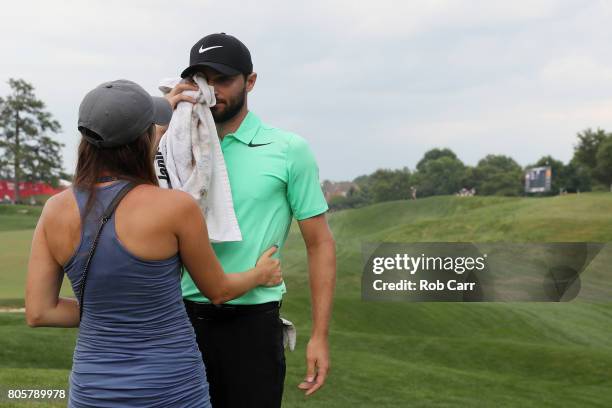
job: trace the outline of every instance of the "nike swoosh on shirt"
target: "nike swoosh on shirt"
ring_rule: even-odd
[[[254,144],[251,142],[253,141],[249,142],[248,147],[257,147],[267,145],[272,143],[272,142],[260,144]]]
[[[213,46],[205,48],[202,48],[202,45],[198,51],[200,54],[212,49],[217,48],[224,47],[222,46]]]

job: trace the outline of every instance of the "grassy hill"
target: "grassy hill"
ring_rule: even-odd
[[[362,302],[360,298],[362,242],[475,241],[479,242],[612,241],[612,194],[591,193],[546,198],[454,197],[435,197],[414,201],[391,202],[331,214],[329,218],[338,246],[338,281],[331,335],[332,369],[328,384],[315,396],[305,399],[295,387],[304,374],[304,350],[310,324],[310,307],[304,248],[297,227],[293,226],[282,258],[288,293],[283,305],[283,315],[297,324],[298,332],[298,349],[287,356],[285,407],[612,407],[612,304],[577,301],[566,303],[487,303],[483,304]],[[76,330],[28,329],[21,314],[1,314],[0,319],[0,388],[66,387]],[[0,223],[8,222],[9,228],[0,227],[0,295],[5,304],[19,303],[23,290],[23,280],[34,213],[18,220],[19,213],[5,215],[0,208]],[[612,280],[612,271],[598,279]]]

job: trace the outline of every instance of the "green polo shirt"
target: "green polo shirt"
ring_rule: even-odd
[[[306,141],[298,135],[266,125],[253,112],[248,112],[237,131],[226,135],[221,144],[231,187],[234,208],[243,239],[239,241],[211,244],[226,273],[243,272],[253,267],[262,253],[276,243],[280,247],[275,256],[281,256],[283,245],[287,237],[293,217],[302,220],[324,213],[328,208],[321,189],[316,161]],[[232,304],[256,304],[281,300],[287,288],[283,284],[273,287],[256,287],[241,297],[228,302]],[[201,302],[209,301],[198,290],[189,274],[185,272],[182,279],[183,297],[189,300]]]

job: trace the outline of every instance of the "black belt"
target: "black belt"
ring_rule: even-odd
[[[188,312],[196,314],[203,313],[219,313],[223,312],[234,313],[250,313],[263,312],[280,308],[282,304],[282,301],[276,301],[259,304],[238,305],[230,304],[220,304],[218,305],[210,303],[196,302],[184,299],[184,303]]]

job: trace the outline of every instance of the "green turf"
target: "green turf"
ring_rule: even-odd
[[[288,292],[283,305],[283,315],[296,323],[299,335],[297,351],[287,354],[287,375],[284,407],[612,407],[612,304],[577,301],[569,303],[493,303],[486,304],[361,302],[361,242],[470,241],[591,241],[612,242],[612,194],[592,193],[547,198],[435,197],[421,200],[385,203],[331,214],[330,221],[338,246],[338,282],[331,333],[332,369],[328,384],[315,396],[306,399],[295,387],[304,374],[304,350],[310,323],[310,311],[304,247],[297,228],[293,226],[283,256],[283,266]],[[0,387],[65,387],[69,371],[76,330],[32,329],[25,326],[22,314],[1,314],[0,319]],[[0,306],[21,301],[31,230],[0,232]],[[611,282],[612,275],[604,267],[595,278],[600,282]]]
[[[14,205],[0,204],[0,231],[10,231],[27,229],[31,229],[35,227],[38,218],[43,207],[37,206]]]
[[[23,306],[23,301],[28,258],[29,254],[33,231],[30,229],[23,229],[14,231],[0,231],[0,307],[5,306]],[[64,279],[62,290],[63,295],[69,295],[72,293],[67,279]]]

